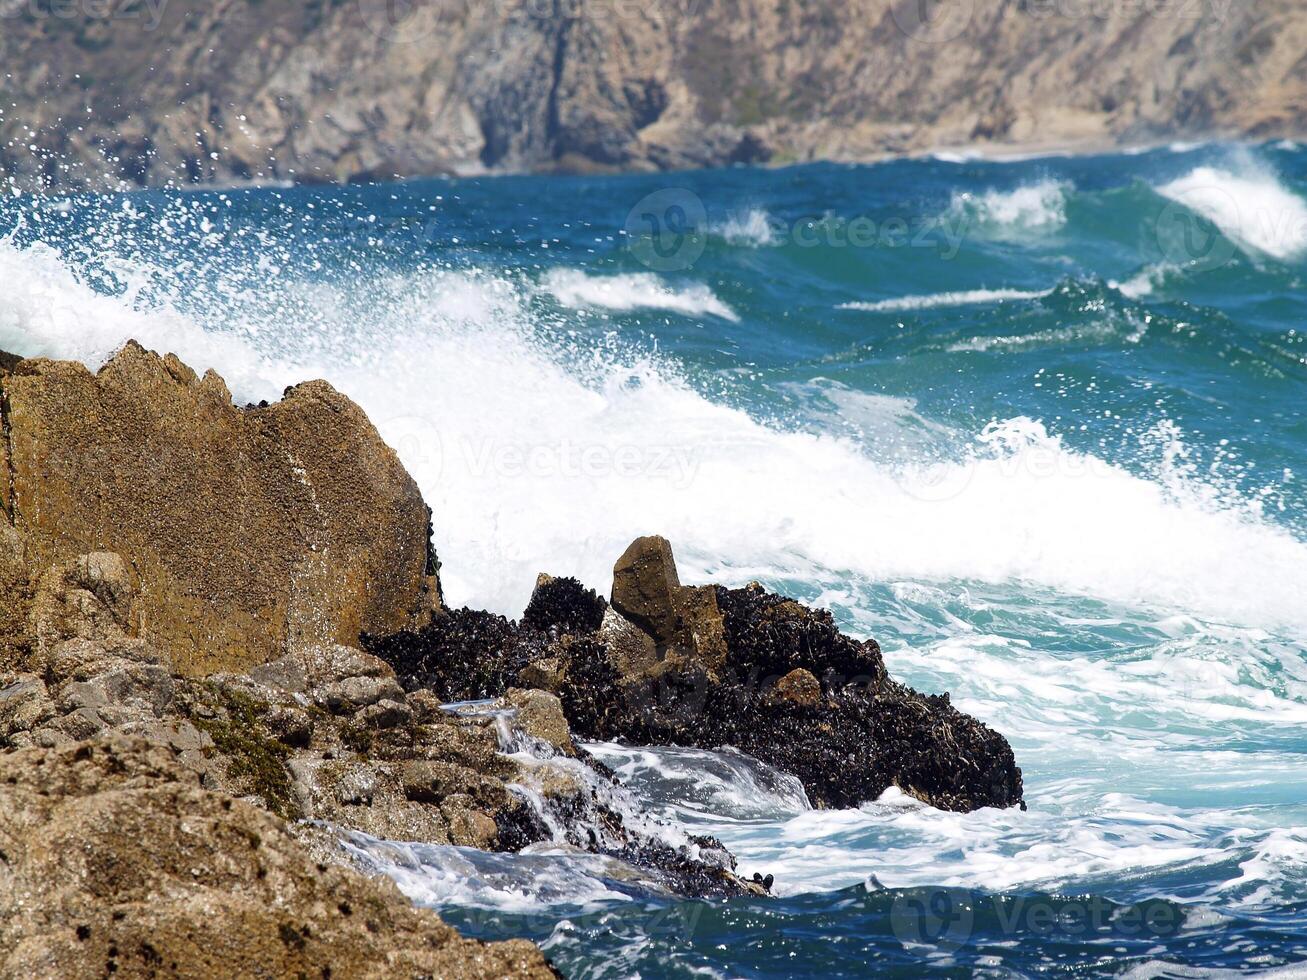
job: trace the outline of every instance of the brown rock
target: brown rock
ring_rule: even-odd
[[[352,677],[326,685],[316,691],[314,697],[317,704],[334,714],[352,714],[364,708],[385,701],[403,701],[404,694],[394,676],[381,678],[369,677]]]
[[[658,662],[657,648],[653,639],[611,606],[606,611],[599,632],[599,637],[605,645],[610,662],[621,677],[639,676],[652,669]]]
[[[0,676],[0,748],[20,747],[31,743],[30,732],[56,716],[56,709],[42,680],[31,674]]]
[[[28,614],[31,598],[30,574],[26,562],[22,537],[5,520],[0,519],[0,607],[0,669],[18,667],[26,657],[30,647],[30,629]],[[0,463],[6,458],[4,440],[0,438]],[[5,470],[0,466],[0,480]]]
[[[511,976],[550,978],[555,975],[538,950],[526,941],[486,944],[461,938],[432,912],[414,908],[391,883],[342,867],[316,863],[280,820],[247,804],[201,788],[168,747],[142,739],[114,736],[52,749],[29,748],[0,757],[0,834],[5,853],[0,889],[0,978],[136,976],[288,976],[485,978]]]
[[[682,587],[677,594],[679,616],[677,633],[678,647],[693,649],[697,662],[710,671],[715,672],[721,670],[726,664],[728,653],[725,637],[723,619],[718,606],[715,587],[711,586]]]
[[[498,827],[494,819],[485,812],[462,805],[461,799],[446,800],[442,807],[442,812],[448,822],[450,839],[455,845],[487,849],[493,846],[498,835]]]
[[[576,753],[569,728],[559,697],[541,690],[511,688],[505,695],[504,702],[516,709],[516,715],[513,719],[513,725],[531,736],[547,743],[563,753],[570,755]]]
[[[530,662],[519,671],[516,678],[518,685],[525,688],[532,688],[555,693],[559,690],[562,682],[561,660],[557,657],[547,657]]]
[[[412,722],[413,713],[404,700],[393,700],[389,698],[383,699],[359,711],[356,718],[357,722],[368,728],[378,729],[399,727]]]
[[[659,535],[636,538],[615,565],[611,608],[652,639],[658,660],[666,658],[677,667],[696,665],[713,673],[725,666],[728,655],[721,612],[717,606],[715,587],[710,586],[686,587],[681,585],[670,543]],[[617,669],[624,676],[646,673],[652,668],[645,645],[619,622],[606,620],[601,629],[607,628],[618,644],[609,648]]]
[[[811,672],[803,668],[796,668],[780,678],[775,687],[775,693],[778,698],[805,707],[815,706],[820,700],[822,693],[820,682]]]
[[[744,0],[733,2],[543,4],[538,0],[458,4],[456,18],[444,4],[300,4],[273,9],[237,0],[210,0],[203,20],[182,15],[176,4],[142,8],[139,16],[85,17],[67,37],[51,35],[49,17],[12,17],[5,20],[5,115],[0,121],[0,165],[21,190],[117,187],[119,182],[228,184],[252,179],[367,180],[458,171],[472,165],[512,170],[678,169],[755,161],[859,160],[983,141],[1004,148],[1177,138],[1303,136],[1307,85],[1301,59],[1307,40],[1307,12],[1298,0],[1106,3],[1022,3],[988,0],[949,3]],[[82,85],[55,83],[48,69],[54,60],[96,83],[91,112]],[[57,145],[60,167],[47,163]]]
[[[660,647],[674,641],[678,625],[677,596],[680,584],[670,543],[664,538],[656,535],[636,538],[615,564],[611,603],[618,612],[650,636]]]
[[[415,485],[359,408],[324,382],[310,382],[287,390],[284,401],[262,408],[236,409],[222,380],[210,371],[202,379],[173,356],[161,357],[131,342],[95,375],[79,364],[29,358],[2,380],[9,440],[8,479],[0,479],[0,499],[22,539],[28,565],[39,571],[97,552],[114,551],[140,584],[135,600],[142,633],[170,648],[182,673],[199,674],[266,663],[299,646],[355,642],[360,631],[388,632],[419,622],[432,605],[438,586],[428,575],[428,512]],[[100,603],[113,608],[119,568],[85,568]]]
[[[30,615],[31,633],[36,642],[36,653],[41,654],[51,645],[66,639],[119,640],[136,633],[136,626],[132,612],[132,599],[135,588],[130,571],[120,555],[108,552],[96,552],[52,565],[40,578],[34,594]]]
[[[485,776],[474,770],[453,762],[413,760],[402,764],[399,771],[405,796],[412,801],[439,803],[451,798],[464,798],[480,806],[494,810],[507,804],[508,792],[501,781]]]

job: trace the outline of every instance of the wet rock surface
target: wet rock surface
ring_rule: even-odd
[[[292,976],[485,978],[511,976],[556,977],[539,950],[525,940],[486,944],[460,937],[432,912],[415,909],[390,882],[343,867],[316,863],[283,822],[261,808],[206,789],[174,748],[144,738],[112,733],[52,749],[34,747],[0,755],[0,831],[4,869],[0,878],[0,977]]]
[[[0,359],[6,486],[0,540],[0,975],[321,975],[550,976],[546,963],[530,943],[473,944],[402,901],[392,887],[360,878],[340,834],[503,851],[539,845],[603,855],[614,869],[674,895],[717,897],[767,893],[770,881],[742,881],[725,846],[649,815],[578,738],[739,749],[798,777],[817,806],[854,806],[894,786],[938,807],[962,811],[1021,802],[1021,777],[1005,739],[936,696],[924,696],[889,679],[877,644],[841,635],[830,614],[752,586],[681,585],[669,541],[641,537],[617,561],[611,602],[574,579],[542,575],[520,624],[476,609],[444,610],[428,541],[429,511],[361,412],[321,383],[298,386],[280,406],[238,411],[219,379],[130,345],[96,376],[75,364]],[[338,427],[336,441],[296,456],[324,420]],[[213,523],[233,520],[232,506],[249,520],[236,536]]]
[[[843,636],[829,614],[753,585],[741,589],[681,586],[669,543],[658,537],[639,538],[616,563],[611,607],[585,617],[532,615],[521,624],[465,610],[421,631],[364,639],[370,650],[393,665],[407,690],[427,687],[450,699],[501,695],[513,678],[524,678],[556,693],[574,734],[588,738],[711,748],[731,745],[798,777],[817,807],[850,807],[878,797],[892,785],[941,809],[960,811],[1022,804],[1022,781],[1011,748],[1002,736],[951,706],[947,695],[923,695],[889,678],[877,643]],[[543,577],[551,594],[584,595],[581,584]],[[531,605],[538,610],[550,604],[538,591]],[[470,674],[462,665],[473,658],[483,666]]]
[[[504,850],[550,841],[637,863],[674,893],[728,895],[759,890],[733,876],[734,860],[715,840],[664,840],[662,827],[632,821],[636,811],[608,771],[577,750],[558,697],[541,689],[506,687],[521,662],[545,649],[550,633],[516,637],[516,627],[488,614],[456,613],[443,617],[421,634],[462,646],[463,657],[442,664],[461,680],[405,692],[387,660],[340,644],[303,648],[244,673],[220,673],[197,679],[178,673],[165,648],[123,630],[137,608],[136,586],[116,553],[94,553],[54,566],[41,578],[31,616],[32,643],[14,670],[0,670],[0,749],[59,748],[120,733],[138,736],[169,749],[205,790],[227,794],[291,820],[308,819],[381,838]],[[469,699],[494,688],[507,694],[498,703],[451,709],[443,702]],[[600,621],[603,609],[592,609],[582,623]]]

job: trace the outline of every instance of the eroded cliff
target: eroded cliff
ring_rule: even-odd
[[[962,144],[1012,148],[1054,144],[1091,145],[1210,135],[1295,136],[1307,129],[1307,10],[1291,0],[827,0],[805,4],[788,0],[417,0],[322,0],[271,5],[248,0],[118,0],[77,4],[19,0],[4,7],[0,45],[5,77],[0,133],[0,171],[22,188],[290,179],[336,181],[483,169],[657,169],[762,161],[849,160]]]

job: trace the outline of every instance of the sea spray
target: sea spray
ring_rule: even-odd
[[[467,923],[478,934],[534,935],[573,976],[690,972],[787,977],[797,961],[831,973],[919,968],[923,936],[893,929],[917,888],[1041,895],[1044,888],[1131,904],[1164,896],[1186,909],[1184,936],[1043,936],[981,915],[965,943],[923,949],[951,967],[1028,974],[1112,963],[1144,973],[1286,966],[1307,957],[1301,914],[1307,874],[1292,854],[1307,826],[1303,766],[1307,498],[1301,494],[1303,435],[1296,411],[1307,369],[1301,251],[1158,192],[1205,168],[1249,181],[1280,218],[1305,196],[1301,148],[1271,145],[1250,150],[1274,188],[1217,145],[1109,156],[706,172],[678,175],[716,217],[758,209],[790,227],[810,215],[929,223],[968,196],[952,255],[879,243],[764,246],[712,234],[692,268],[666,275],[642,266],[620,235],[634,203],[664,186],[662,177],[412,182],[396,185],[4,202],[0,229],[28,220],[0,249],[0,348],[99,363],[128,336],[224,375],[238,403],[278,398],[284,386],[320,375],[360,402],[418,480],[431,506],[448,600],[520,615],[538,571],[572,575],[605,592],[614,559],[636,534],[659,532],[674,540],[684,581],[762,582],[832,610],[842,627],[879,639],[891,673],[924,691],[950,691],[957,705],[1011,736],[1031,809],[950,816],[893,795],[844,811],[805,811],[736,783],[706,759],[702,783],[622,772],[637,807],[671,811],[689,833],[714,833],[739,855],[742,873],[775,873],[778,898],[682,905],[587,871],[571,847],[537,857],[589,878],[549,894],[531,894],[532,874],[450,859],[438,904],[458,924],[462,901],[535,910]],[[654,303],[561,302],[548,286],[559,269],[582,285],[629,275]],[[660,934],[649,904],[697,912],[691,928]],[[1230,245],[1196,255],[1168,233],[1189,227]],[[1049,184],[1029,208],[991,196]],[[968,303],[899,303],[950,294],[975,297]],[[725,802],[736,791],[758,805],[732,812]]]

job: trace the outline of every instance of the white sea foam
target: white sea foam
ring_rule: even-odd
[[[712,229],[732,245],[748,247],[764,247],[777,244],[780,237],[773,225],[773,220],[767,211],[759,208],[752,208],[745,211],[733,213],[719,226]]]
[[[639,273],[604,276],[592,275],[573,269],[555,269],[546,275],[543,285],[561,305],[573,308],[601,308],[619,311],[642,309],[664,310],[689,316],[711,315],[732,321],[738,320],[737,314],[714,294],[705,284],[693,283],[677,287],[669,284],[652,273]]]
[[[1109,280],[1108,285],[1116,289],[1125,297],[1131,299],[1139,299],[1150,295],[1169,278],[1177,274],[1179,269],[1173,264],[1164,262],[1148,265],[1127,279],[1121,281]]]
[[[888,312],[968,305],[984,305],[1002,302],[1035,299],[1049,295],[1050,290],[1040,291],[1009,289],[980,289],[898,297],[876,301],[842,303],[836,308],[872,312]]]
[[[1066,344],[1090,344],[1101,343],[1119,336],[1130,342],[1136,342],[1142,338],[1144,332],[1136,327],[1123,331],[1122,324],[1111,318],[1104,319],[1081,325],[1051,328],[1018,335],[973,336],[949,345],[949,351],[974,351],[1013,350],[1048,347]]]
[[[1062,227],[1066,221],[1066,203],[1074,188],[1069,182],[1049,179],[1005,191],[991,190],[980,193],[960,192],[954,194],[949,209],[951,217],[968,222],[968,227],[999,237],[1020,236],[1049,233]]]
[[[537,847],[524,854],[501,854],[463,847],[383,840],[356,832],[341,832],[341,844],[347,854],[367,870],[387,874],[410,899],[419,905],[525,913],[556,906],[595,908],[632,899],[631,893],[614,888],[614,882],[623,881],[650,895],[665,891],[652,878],[617,860],[561,847]]]
[[[1213,778],[1243,768],[1241,787],[1282,773],[1284,760],[1272,754],[1168,751],[1164,739],[1145,746],[1129,726],[1104,745],[1104,725],[1096,720],[1094,728],[1060,720],[1060,737],[1050,737],[1043,754],[1018,740],[1017,757],[1047,773],[1042,781],[1026,788],[1030,811],[985,809],[967,815],[936,810],[891,787],[880,799],[846,811],[772,808],[769,819],[760,819],[756,807],[741,791],[737,810],[717,808],[705,814],[698,828],[723,840],[740,858],[741,874],[775,874],[775,893],[789,895],[841,888],[872,880],[891,888],[942,886],[1005,892],[1031,890],[1099,890],[1103,881],[1132,881],[1145,874],[1160,877],[1198,867],[1211,868],[1210,901],[1256,909],[1284,899],[1275,889],[1294,889],[1304,874],[1299,831],[1270,828],[1255,807],[1195,811],[1156,803],[1126,791],[1104,791],[1101,782],[1075,770],[1075,763],[1108,751],[1113,756],[1110,775],[1128,784],[1131,767],[1144,766],[1145,774],[1135,784],[1155,791],[1160,773],[1165,785],[1191,785],[1220,793]],[[617,767],[634,791],[655,805],[666,804],[667,769],[679,770],[681,749],[629,749],[607,744],[594,747],[605,761]],[[1055,701],[1025,700],[1028,710],[1055,712]],[[1049,777],[1048,759],[1053,751],[1067,775]],[[1114,893],[1117,900],[1132,901],[1128,884]],[[1093,704],[1077,691],[1071,704]],[[973,662],[985,656],[973,650]]]
[[[1227,238],[1253,258],[1265,256],[1285,261],[1299,258],[1307,249],[1307,201],[1286,186],[1281,179],[1247,154],[1238,156],[1229,168],[1202,166],[1179,178],[1156,188],[1159,194],[1214,223]]]
[[[1195,473],[1168,470],[1151,480],[1068,449],[1032,420],[1010,420],[978,435],[969,450],[926,462],[867,455],[856,443],[830,435],[777,430],[699,394],[658,363],[593,349],[541,344],[527,288],[496,277],[466,273],[417,274],[342,291],[315,285],[305,303],[320,312],[312,332],[275,318],[242,332],[251,311],[219,311],[204,327],[168,306],[150,309],[98,295],[77,282],[52,253],[0,244],[0,268],[7,288],[0,302],[0,347],[97,362],[130,336],[226,376],[238,399],[276,398],[286,383],[322,375],[360,402],[409,467],[436,513],[436,538],[449,600],[519,614],[538,570],[574,575],[603,589],[615,558],[635,535],[658,530],[675,542],[686,580],[797,576],[824,583],[852,575],[871,581],[928,580],[1026,581],[1069,592],[1251,625],[1302,628],[1307,624],[1307,545],[1247,507],[1213,494]],[[1160,462],[1174,448],[1172,438],[1155,447]],[[276,292],[283,299],[298,288],[288,282]]]
[[[689,824],[705,821],[716,823],[784,819],[813,809],[800,780],[731,748],[709,751],[690,748],[635,748],[614,743],[589,743],[586,749],[611,768],[623,782],[638,786],[640,798],[646,806],[660,810],[669,818]]]

